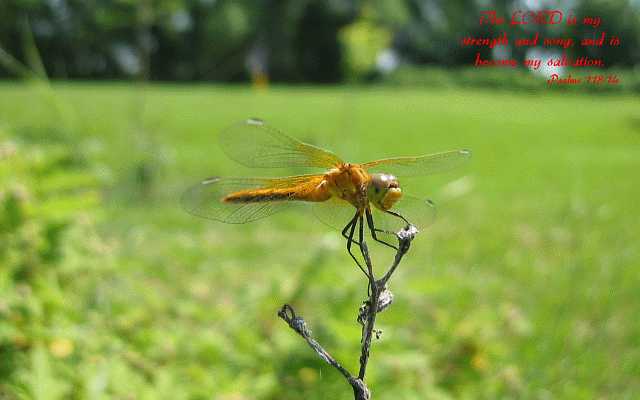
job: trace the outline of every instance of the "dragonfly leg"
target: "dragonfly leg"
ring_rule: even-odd
[[[367,222],[371,235],[374,240],[378,242],[394,249],[398,250],[397,246],[391,244],[381,239],[377,238],[376,232],[385,233],[395,235],[395,233],[375,228],[372,214],[370,209],[367,209],[366,212]]]
[[[347,237],[347,248],[348,252],[362,272],[367,276],[369,276],[365,270],[352,252],[351,249],[352,244],[355,243],[359,245],[360,244],[352,239],[354,235],[356,226],[358,222],[359,216],[357,212],[353,219],[347,225],[343,231],[346,232],[347,229],[349,229],[349,233]]]
[[[357,214],[344,228],[342,231],[342,236],[348,241],[350,240],[358,246],[360,246],[360,242],[353,240],[352,234],[351,236],[351,240],[349,234],[347,233],[351,227],[357,223]]]
[[[388,210],[384,212],[386,212],[387,213],[401,219],[408,225],[412,225],[407,219],[398,213]]]
[[[360,215],[358,220],[359,226],[359,237],[360,243],[364,243],[364,220],[362,215]],[[363,270],[367,278],[368,283],[367,290],[367,296],[370,297],[371,295],[371,283],[372,279],[376,279],[372,276],[368,275],[374,273],[370,269],[368,273]],[[361,245],[361,251],[364,259],[367,260],[367,255],[366,257],[364,251],[366,251],[366,243],[363,248]],[[367,267],[370,267],[369,263]]]

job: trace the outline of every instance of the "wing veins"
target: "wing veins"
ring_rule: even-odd
[[[280,167],[331,167],[342,162],[335,154],[316,146],[308,144],[288,136],[278,130],[266,125],[261,121],[253,120],[249,120],[233,125],[220,133],[220,145],[228,156],[239,163],[251,167],[261,167],[265,168]]]
[[[455,150],[446,152],[432,154],[414,157],[402,157],[382,159],[362,164],[363,167],[368,170],[380,170],[385,172],[392,173],[400,177],[405,176],[422,176],[447,171],[456,167],[469,158],[471,154],[469,150]]]

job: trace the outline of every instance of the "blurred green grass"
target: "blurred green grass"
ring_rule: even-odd
[[[352,371],[356,368],[360,333],[354,318],[365,293],[364,280],[348,257],[338,234],[303,212],[284,214],[245,226],[228,226],[192,217],[180,210],[177,199],[184,188],[209,175],[256,174],[227,160],[216,146],[216,131],[246,117],[260,117],[300,139],[326,147],[355,162],[395,155],[419,154],[464,147],[475,152],[471,164],[456,173],[413,182],[413,191],[433,197],[439,205],[437,222],[420,236],[391,283],[397,302],[378,319],[384,338],[374,345],[368,379],[376,399],[514,398],[636,398],[640,392],[640,323],[635,316],[640,306],[639,243],[640,102],[637,97],[542,92],[534,94],[458,89],[433,90],[338,87],[277,87],[258,92],[242,86],[94,84],[32,85],[2,82],[0,92],[0,398],[47,398],[298,399],[350,398],[350,391],[337,372],[326,366],[274,314],[283,302],[292,302],[327,348]],[[381,268],[391,255],[381,249],[375,254]]]

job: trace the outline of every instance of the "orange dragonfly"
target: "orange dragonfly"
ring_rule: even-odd
[[[194,215],[227,223],[238,224],[257,220],[301,203],[311,203],[315,214],[321,221],[340,230],[347,241],[347,250],[360,269],[364,269],[351,250],[353,244],[360,245],[364,239],[365,221],[373,239],[389,247],[398,248],[383,239],[389,235],[395,236],[398,226],[394,221],[405,225],[414,224],[418,228],[422,227],[421,221],[430,221],[433,212],[432,203],[403,193],[398,178],[427,175],[451,169],[470,157],[471,153],[467,150],[457,150],[423,156],[390,158],[359,164],[345,162],[333,153],[290,137],[258,119],[248,119],[222,131],[219,137],[221,148],[231,159],[247,167],[263,168],[310,167],[325,169],[324,173],[271,178],[248,178],[214,177],[206,179],[187,190],[182,197],[181,202],[186,211]],[[353,239],[358,227],[358,240]]]

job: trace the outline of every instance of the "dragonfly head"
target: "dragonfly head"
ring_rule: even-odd
[[[395,176],[388,174],[380,173],[371,174],[371,180],[368,189],[367,194],[370,202],[374,204],[378,208],[382,210],[390,210],[396,202],[401,198],[402,192],[397,179]]]

